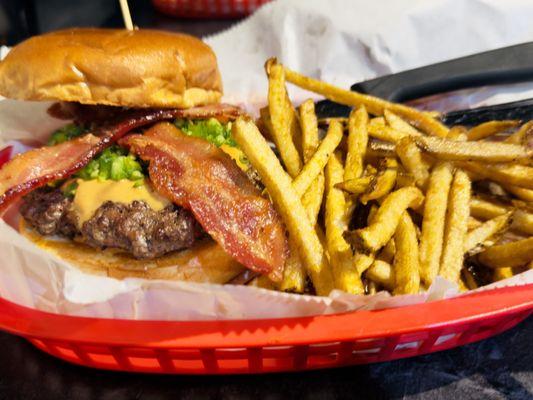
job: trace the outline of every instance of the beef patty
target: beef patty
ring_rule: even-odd
[[[129,204],[106,202],[99,207],[92,218],[83,223],[78,230],[76,216],[72,209],[72,200],[64,195],[59,189],[42,188],[34,191],[24,197],[20,212],[27,223],[43,235],[57,235],[72,238],[96,248],[104,248],[109,247],[122,249],[130,253],[137,258],[154,258],[169,252],[191,247],[196,240],[205,234],[190,212],[174,205],[169,206],[159,211],[155,211],[142,201],[135,201]]]

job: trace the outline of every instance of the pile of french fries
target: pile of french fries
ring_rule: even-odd
[[[291,292],[327,295],[335,288],[354,294],[371,294],[385,289],[393,294],[414,294],[427,289],[439,275],[458,284],[462,290],[473,289],[483,284],[509,277],[533,266],[533,178],[532,151],[525,143],[533,132],[533,122],[493,121],[468,129],[460,126],[448,128],[439,121],[437,113],[426,112],[367,95],[342,89],[297,73],[270,59],[265,67],[269,81],[268,106],[261,110],[260,129],[251,119],[241,118],[233,125],[233,136],[261,177],[268,193],[287,226],[290,253],[281,283],[272,283],[265,276],[254,280],[253,285]],[[353,108],[349,118],[316,119],[313,100],[304,101],[297,109],[291,102],[286,87],[287,82]],[[273,151],[268,140],[275,142]],[[514,129],[513,134],[501,135]]]

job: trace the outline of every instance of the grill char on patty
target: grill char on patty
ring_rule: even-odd
[[[148,259],[160,256],[172,251],[180,250],[191,247],[196,240],[205,234],[190,212],[174,205],[169,206],[159,211],[155,211],[142,201],[135,201],[129,204],[106,202],[99,207],[92,218],[83,223],[82,228],[78,229],[75,215],[72,209],[72,200],[64,195],[59,189],[41,188],[26,195],[19,211],[27,223],[43,235],[57,235],[73,238],[96,248],[116,248],[124,250],[130,253],[136,258]]]

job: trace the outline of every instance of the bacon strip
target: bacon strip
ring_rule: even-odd
[[[98,136],[89,134],[71,141],[54,146],[40,148],[18,155],[0,169],[0,216],[13,201],[35,189],[55,180],[67,178],[84,167],[99,153],[132,130],[158,121],[179,118],[208,118],[212,116],[219,116],[225,118],[234,118],[241,111],[237,107],[218,104],[185,110],[175,109],[162,109],[130,110],[125,114],[120,115],[121,119],[102,127],[97,131]]]
[[[130,135],[121,140],[119,144],[127,146],[144,160],[149,161],[149,173],[152,184],[160,194],[172,200],[178,205],[190,210],[201,225],[221,246],[224,250],[249,269],[264,274],[268,274],[273,281],[281,279],[287,251],[285,231],[278,215],[269,201],[263,197],[242,171],[217,147],[204,140],[183,135],[172,124],[157,124],[142,135]]]

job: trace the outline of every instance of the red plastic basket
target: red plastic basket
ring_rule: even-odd
[[[218,17],[227,18],[232,18],[245,16],[253,12],[262,5],[272,0],[152,0],[154,7],[159,11],[168,15],[179,17],[192,18],[214,18]]]
[[[456,298],[400,308],[301,318],[221,321],[139,321],[62,316],[34,310],[0,299],[0,329],[25,337],[38,348],[52,355],[70,362],[95,368],[150,373],[187,374],[218,374],[257,373],[306,370],[385,361],[424,354],[447,349],[480,340],[507,330],[526,318],[533,312],[533,284],[480,292]]]

